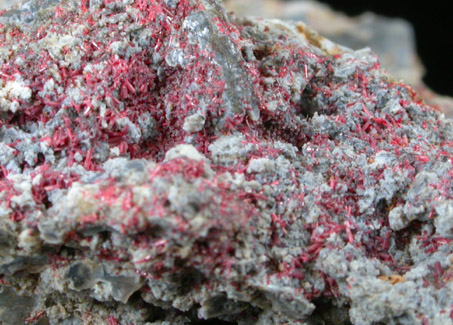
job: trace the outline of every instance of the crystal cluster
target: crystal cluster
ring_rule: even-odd
[[[6,324],[184,324],[207,318],[242,324],[335,323],[451,324],[453,315],[453,122],[426,104],[411,88],[394,80],[383,71],[376,56],[367,49],[354,51],[325,39],[303,24],[266,19],[234,17],[216,0],[82,0],[32,0],[0,14],[0,321]]]

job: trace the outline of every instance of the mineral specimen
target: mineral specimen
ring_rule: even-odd
[[[371,12],[366,12],[357,16],[350,17],[340,12],[332,10],[329,6],[314,0],[260,0],[260,6],[256,6],[256,0],[224,0],[226,8],[241,16],[257,16],[267,18],[276,18],[285,20],[302,21],[323,36],[335,42],[357,50],[368,46],[379,56],[379,60],[383,68],[389,72],[393,77],[402,79],[406,83],[412,86],[418,94],[422,96],[426,103],[444,112],[447,117],[453,118],[453,98],[436,94],[425,85],[423,81],[425,70],[421,61],[417,55],[414,29],[409,22],[399,18],[392,18],[381,16]]]
[[[325,4],[311,0],[292,1],[276,0],[262,0],[263,5],[257,8],[255,0],[225,0],[225,6],[240,16],[257,16],[265,18],[277,18],[287,20],[302,21],[322,35],[339,44],[345,45],[352,49],[357,49],[369,47],[379,56],[380,63],[395,77],[404,79],[407,84],[416,85],[422,82],[424,69],[416,53],[415,37],[413,28],[406,20],[384,17],[368,12],[355,17],[349,17],[344,14],[333,10]]]
[[[423,102],[411,88],[394,80],[381,69],[377,57],[367,49],[353,51],[321,37],[303,24],[256,18],[239,18],[227,13],[216,0],[89,0],[34,0],[0,14],[0,320],[5,324],[185,324],[205,318],[243,324],[332,323],[452,324],[453,309],[453,122]]]

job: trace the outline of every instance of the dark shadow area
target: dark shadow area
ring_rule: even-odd
[[[312,325],[329,325],[333,324],[340,325],[348,325],[352,324],[349,317],[349,313],[348,308],[341,308],[333,305],[331,301],[326,298],[321,297],[312,302],[316,305],[316,308],[312,314],[307,321],[307,324]]]
[[[210,319],[208,320],[202,320],[192,321],[191,324],[194,325],[229,325],[238,324],[234,322],[229,322],[218,319]]]
[[[355,16],[368,11],[381,15],[395,18],[400,17],[408,21],[414,26],[416,37],[418,55],[419,55],[426,69],[426,74],[424,80],[426,84],[436,92],[446,95],[453,96],[453,78],[448,77],[452,70],[451,65],[451,58],[453,54],[453,50],[449,45],[453,38],[451,31],[453,26],[449,11],[450,2],[438,0],[419,3],[412,1],[370,0],[366,1],[348,0],[339,1],[337,0],[318,0],[321,2],[327,4],[336,10],[341,11],[351,16]]]

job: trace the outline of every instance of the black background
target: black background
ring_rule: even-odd
[[[418,53],[426,69],[426,74],[424,80],[427,85],[436,92],[446,95],[453,96],[453,46],[452,27],[453,15],[449,7],[449,3],[453,6],[453,0],[433,1],[413,1],[395,0],[391,1],[385,0],[376,1],[370,0],[318,0],[329,5],[336,10],[341,11],[351,16],[357,15],[366,11],[370,11],[388,17],[400,17],[406,19],[413,25],[415,30]]]

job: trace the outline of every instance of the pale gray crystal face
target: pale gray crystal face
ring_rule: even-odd
[[[19,324],[23,323],[28,314],[33,310],[34,301],[32,297],[24,295],[17,295],[13,288],[6,287],[0,287],[0,321],[5,324]]]
[[[59,4],[62,0],[29,0],[18,3],[15,8],[7,10],[0,18],[0,21],[8,22],[12,22],[22,24],[32,24],[40,19],[40,14],[48,8]]]

